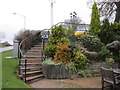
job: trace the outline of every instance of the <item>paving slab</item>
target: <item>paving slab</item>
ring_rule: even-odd
[[[32,88],[101,88],[101,78],[99,77],[95,77],[93,78],[76,78],[72,80],[70,79],[42,79],[36,82],[29,84]]]

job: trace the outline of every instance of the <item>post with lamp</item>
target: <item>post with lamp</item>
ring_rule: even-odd
[[[13,15],[17,15],[23,17],[24,19],[24,32],[26,29],[26,16],[22,15],[18,13],[13,13]],[[20,58],[21,54],[20,56],[19,49],[19,44],[18,46],[14,46],[18,48],[17,52],[18,50],[18,58]],[[20,42],[19,41],[19,43],[20,43]]]
[[[24,30],[26,30],[26,16],[16,13],[13,13],[13,15],[18,15],[24,18]]]

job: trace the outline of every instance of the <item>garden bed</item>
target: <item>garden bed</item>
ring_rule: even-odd
[[[69,74],[67,69],[66,69],[64,65],[60,65],[46,64],[42,64],[43,73],[45,77],[45,78],[52,79],[62,79],[69,78]]]

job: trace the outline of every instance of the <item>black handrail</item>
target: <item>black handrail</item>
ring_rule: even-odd
[[[29,38],[28,36],[27,38],[26,38],[22,41],[21,42],[19,46],[19,53],[20,57],[19,58],[21,59],[22,57],[25,61],[25,83],[26,81],[26,67],[27,59],[23,54],[21,48],[23,42]],[[20,71],[21,60],[20,59],[19,61],[19,76],[21,74]]]
[[[69,22],[70,23],[66,22],[60,22],[54,25],[49,29],[51,29],[56,26],[60,24],[68,24],[71,25],[69,24],[78,25],[88,25],[89,27],[89,24],[81,24]],[[86,27],[85,28],[86,30]]]

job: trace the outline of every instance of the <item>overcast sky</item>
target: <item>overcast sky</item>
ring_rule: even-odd
[[[48,0],[0,0],[0,35],[1,33],[5,34],[5,36],[4,40],[9,41],[11,43],[12,43],[14,35],[19,31],[24,28],[24,18],[18,15],[13,15],[13,13],[17,13],[26,16],[26,28],[32,30],[41,30],[46,28],[50,28],[51,24],[50,13],[51,8],[50,5],[50,1]],[[78,14],[76,15],[81,18],[84,23],[89,24],[90,22],[91,9],[87,6],[87,1],[89,0],[55,0],[53,11],[54,13],[53,12],[54,19],[53,23],[55,24],[59,22],[63,22],[65,19],[69,19],[70,17],[70,13],[74,11]]]

